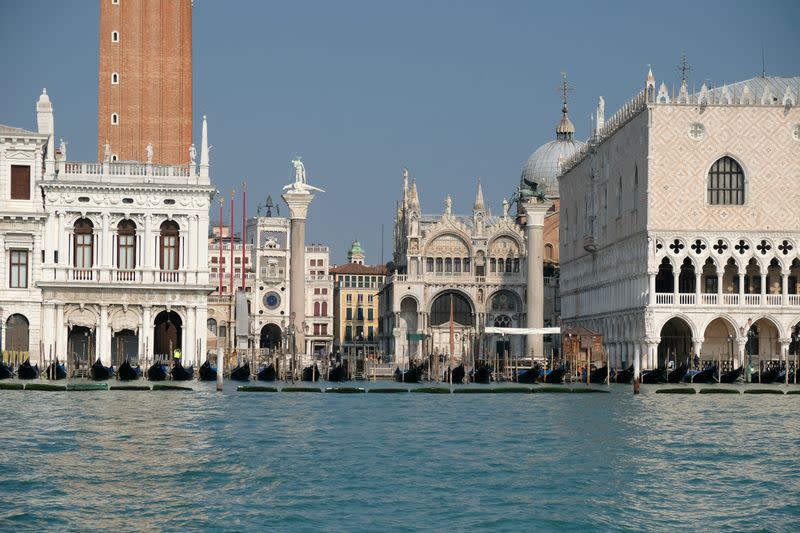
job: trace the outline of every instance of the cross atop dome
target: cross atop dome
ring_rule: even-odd
[[[568,116],[568,93],[573,91],[575,87],[568,83],[566,72],[561,71],[562,81],[558,89],[561,94],[563,103],[562,110],[562,117],[556,129],[557,136],[557,140],[571,140],[575,131],[574,126]]]

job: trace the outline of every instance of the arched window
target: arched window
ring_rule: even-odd
[[[119,269],[132,270],[136,268],[136,244],[135,242],[136,226],[134,222],[130,220],[123,220],[118,224],[117,231],[117,265]]]
[[[314,316],[322,316],[320,315],[321,307],[320,302],[314,302]]]
[[[215,319],[211,318],[207,319],[207,328],[210,333],[215,336],[216,336],[217,332],[217,323]]]
[[[162,223],[160,230],[160,266],[161,270],[177,270],[179,267],[179,228],[176,222],[168,220]]]
[[[113,125],[117,125],[119,122],[119,117],[117,113],[112,113],[111,118],[111,124]]]
[[[430,322],[431,326],[437,326],[442,324],[449,323],[451,315],[451,304],[452,306],[452,314],[454,323],[468,326],[473,324],[471,303],[463,296],[457,293],[447,293],[441,295],[436,298],[431,307]]]
[[[328,309],[327,302],[322,302],[321,312],[321,316],[325,317],[328,316]]]
[[[73,264],[75,268],[82,269],[90,269],[93,265],[93,225],[91,221],[85,218],[81,218],[76,221],[74,225],[74,229]]]
[[[715,162],[709,170],[707,187],[708,193],[708,203],[711,205],[743,205],[745,201],[745,183],[743,170],[739,164],[732,158],[728,156],[724,156]]]
[[[117,72],[113,72],[111,76],[111,83],[114,84],[118,84],[119,82],[119,76]]]
[[[547,261],[552,261],[553,257],[553,245],[549,243],[546,243],[544,249],[544,260]]]
[[[27,318],[20,314],[11,314],[6,322],[5,335],[5,350],[11,351],[26,352],[29,350],[29,322]]]

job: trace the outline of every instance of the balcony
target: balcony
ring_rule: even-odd
[[[189,165],[167,165],[133,162],[95,162],[59,161],[59,173],[62,178],[84,181],[98,181],[112,183],[128,183],[131,177],[141,177],[145,182],[152,178],[157,178],[158,183],[179,184],[197,184],[198,178],[196,167]]]
[[[51,273],[45,275],[43,282],[65,282],[78,285],[102,284],[139,285],[158,285],[162,284],[177,285],[187,285],[189,278],[195,281],[196,277],[189,277],[189,272],[182,270],[123,269],[95,267],[89,268],[61,267],[46,270]]]
[[[698,302],[698,295],[694,293],[678,293],[676,302],[676,295],[672,293],[655,293],[654,305],[659,306],[671,306],[675,305],[684,306],[730,306],[759,307],[763,306],[778,307],[784,306],[795,307],[800,307],[800,295],[792,294],[787,295],[786,304],[782,294],[752,294],[724,293],[720,295],[713,293],[700,293]]]

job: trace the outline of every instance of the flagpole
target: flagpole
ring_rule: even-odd
[[[454,348],[454,328],[453,305],[453,297],[451,293],[450,298],[450,336],[449,340],[450,356],[450,362],[448,376],[449,374],[449,384],[452,385],[453,358]]]

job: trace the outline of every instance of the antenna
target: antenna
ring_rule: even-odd
[[[762,78],[766,78],[765,61],[765,53],[763,39],[761,41],[761,45],[762,65]]]
[[[683,82],[687,81],[688,77],[688,73],[694,69],[688,62],[685,51],[681,51],[681,58],[679,63],[676,69],[680,72],[681,76],[681,81]]]

